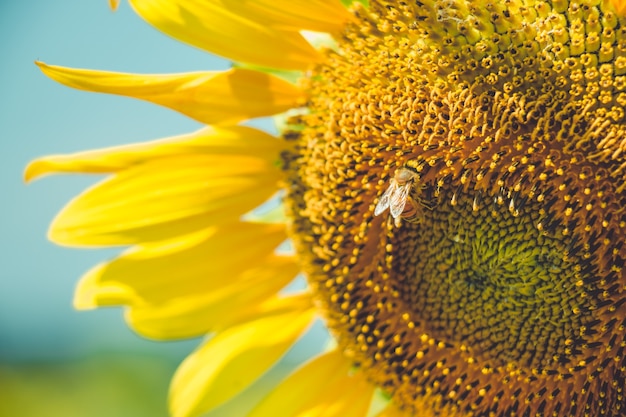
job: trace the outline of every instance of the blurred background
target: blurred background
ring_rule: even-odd
[[[3,195],[0,211],[0,417],[99,417],[167,417],[166,399],[169,380],[177,365],[201,341],[151,342],[136,335],[124,324],[121,309],[105,309],[83,312],[74,311],[72,307],[73,288],[78,278],[94,264],[115,255],[116,250],[75,250],[55,246],[46,240],[47,225],[66,201],[99,179],[95,177],[67,176],[47,177],[25,186],[21,173],[30,159],[50,153],[62,153],[158,138],[193,131],[199,126],[196,122],[164,109],[131,99],[82,92],[63,87],[44,77],[34,64],[35,60],[66,66],[144,73],[161,73],[228,68],[230,63],[166,37],[145,23],[123,1],[117,13],[110,11],[106,0],[65,0],[57,2],[38,0],[0,1],[0,156],[0,185]],[[245,400],[229,404],[211,415],[216,416],[236,416],[246,410],[290,368],[321,348],[324,338],[318,333],[303,340],[287,357],[283,365],[273,371],[251,389]],[[270,129],[269,121],[259,121],[259,127]]]

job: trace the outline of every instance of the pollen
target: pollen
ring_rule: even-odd
[[[620,416],[626,412],[623,388],[626,384],[626,277],[622,274],[626,252],[626,181],[626,130],[623,108],[626,104],[626,23],[620,2],[596,1],[380,1],[370,0],[368,7],[353,6],[354,21],[336,37],[336,46],[324,51],[327,58],[299,81],[309,97],[305,110],[288,120],[291,130],[284,135],[295,143],[285,162],[288,214],[292,220],[291,234],[312,288],[341,347],[369,377],[406,413],[495,416],[529,415]],[[411,216],[375,210],[386,190],[406,171],[412,172],[406,201],[413,202]]]

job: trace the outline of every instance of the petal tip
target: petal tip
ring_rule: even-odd
[[[32,161],[28,164],[24,170],[23,176],[23,180],[27,183],[29,183],[36,179],[37,179],[44,175],[47,171],[45,164],[40,158],[36,160]]]
[[[60,228],[56,227],[54,223],[55,223],[56,219],[55,218],[49,228],[47,234],[47,238],[49,241],[62,246],[70,246],[66,235]]]
[[[75,222],[72,222],[71,217],[66,215],[67,209],[66,205],[55,217],[50,224],[47,233],[47,239],[57,245],[69,247],[85,247],[90,246],[88,243],[88,239],[85,238],[85,233],[81,233],[80,229],[72,228]]]
[[[92,310],[98,308],[97,303],[95,303],[93,297],[87,297],[83,294],[78,295],[80,294],[76,293],[73,300],[73,305],[74,309],[79,310]]]
[[[36,60],[35,62],[34,60],[35,65],[45,74],[46,72],[51,66],[42,61]]]
[[[89,310],[97,308],[99,304],[97,301],[97,285],[95,285],[94,281],[91,277],[92,275],[89,271],[77,284],[74,292],[73,303],[73,307],[78,310]]]
[[[80,280],[77,285],[74,293],[73,304],[74,308],[78,310],[89,310],[101,307],[110,306],[129,305],[135,302],[136,298],[132,290],[127,286],[120,282],[106,278],[102,275],[106,275],[108,263],[97,265],[85,274]]]

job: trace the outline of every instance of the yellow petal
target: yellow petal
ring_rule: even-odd
[[[268,159],[274,158],[278,159],[280,152],[286,149],[288,145],[283,141],[257,129],[243,126],[234,126],[224,127],[208,126],[193,133],[166,138],[153,141],[118,146],[63,155],[54,155],[43,157],[31,162],[27,167],[24,176],[26,181],[30,181],[43,175],[60,172],[75,173],[111,173],[153,159],[166,156],[189,154],[207,153],[219,155],[238,154],[249,154]]]
[[[239,15],[236,10],[229,9],[221,0],[130,0],[131,5],[139,15],[156,28],[181,41],[235,61],[243,62],[272,68],[291,69],[305,69],[315,62],[322,58],[309,43],[296,31],[279,31],[262,21],[255,21],[253,16]]]
[[[293,85],[277,77],[256,71],[242,68],[235,68],[222,72],[202,72],[156,75],[122,73],[68,68],[37,62],[38,66],[47,76],[64,85],[82,90],[121,95],[144,100],[170,108],[206,124],[235,124],[243,120],[279,113],[298,105],[303,97],[303,93]]]
[[[255,224],[238,222],[224,224],[187,235],[178,236],[170,240],[149,243],[133,248],[111,261],[96,266],[82,277],[75,294],[75,305],[79,308],[93,308],[104,305],[130,305],[159,304],[186,296],[200,295],[220,289],[236,283],[236,278],[250,268],[260,264],[273,257],[276,247],[287,238],[285,226],[276,224]]]
[[[272,161],[248,155],[176,155],[149,161],[129,168],[87,190],[69,203],[57,216],[50,227],[49,238],[59,244],[74,245],[122,245],[161,240],[207,228],[212,225],[234,220],[269,198],[276,190],[281,173]]]
[[[222,1],[223,8],[239,16],[246,16],[257,22],[262,22],[275,28],[298,31],[305,30],[324,32],[334,32],[340,30],[346,22],[354,18],[339,0],[259,0],[253,1],[231,0]]]
[[[239,275],[220,277],[224,285],[205,294],[173,298],[162,304],[132,307],[125,316],[130,326],[141,335],[156,339],[172,339],[192,337],[223,329],[252,314],[251,310],[257,311],[259,305],[274,296],[298,274],[298,268],[293,258],[275,256],[256,267],[252,267]]]
[[[298,369],[270,393],[247,417],[366,417],[374,390],[373,386],[367,382],[361,372],[351,373],[349,361],[338,351],[332,351],[319,356]]]
[[[295,342],[311,323],[314,309],[308,296],[294,296],[276,300],[274,307],[251,321],[227,329],[219,333],[187,358],[178,369],[172,381],[170,403],[170,408],[174,417],[190,417],[197,416],[210,410],[229,400],[265,373]]]
[[[110,10],[116,11],[119,5],[119,0],[109,0],[109,7],[112,9]]]

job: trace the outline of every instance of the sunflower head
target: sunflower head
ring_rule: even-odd
[[[339,344],[294,373],[252,412],[251,416],[366,416],[374,386],[391,398],[382,416],[623,416],[626,412],[626,279],[623,269],[626,256],[626,128],[626,3],[619,0],[488,1],[452,0],[355,2],[348,7],[331,0],[217,1],[131,0],[134,10],[159,29],[185,42],[244,63],[228,71],[165,75],[138,75],[40,66],[49,77],[75,88],[131,96],[171,108],[210,126],[197,132],[153,142],[37,160],[27,169],[27,179],[53,171],[111,173],[111,177],[71,202],[53,223],[51,237],[62,244],[133,246],[125,254],[88,272],[77,289],[77,306],[129,305],[128,322],[143,335],[162,338],[215,334],[182,364],[172,384],[172,412],[178,417],[194,417],[225,403],[266,371],[298,338],[318,311]],[[282,187],[287,227],[252,218],[248,213]],[[280,138],[239,124],[249,118],[288,113]],[[302,269],[310,287],[300,295],[278,293]],[[295,242],[296,258],[281,256],[274,250],[288,236]],[[313,47],[311,31],[328,33],[330,41]]]
[[[289,160],[288,204],[293,221],[292,232],[314,289],[328,313],[330,325],[346,352],[407,411],[419,413],[426,397],[437,408],[475,415],[619,415],[624,411],[625,281],[623,276],[626,196],[624,192],[624,106],[626,102],[626,22],[609,2],[440,1],[424,2],[376,1],[353,10],[359,22],[348,25],[324,61],[302,83],[309,93],[308,112],[292,120],[299,147]]]

